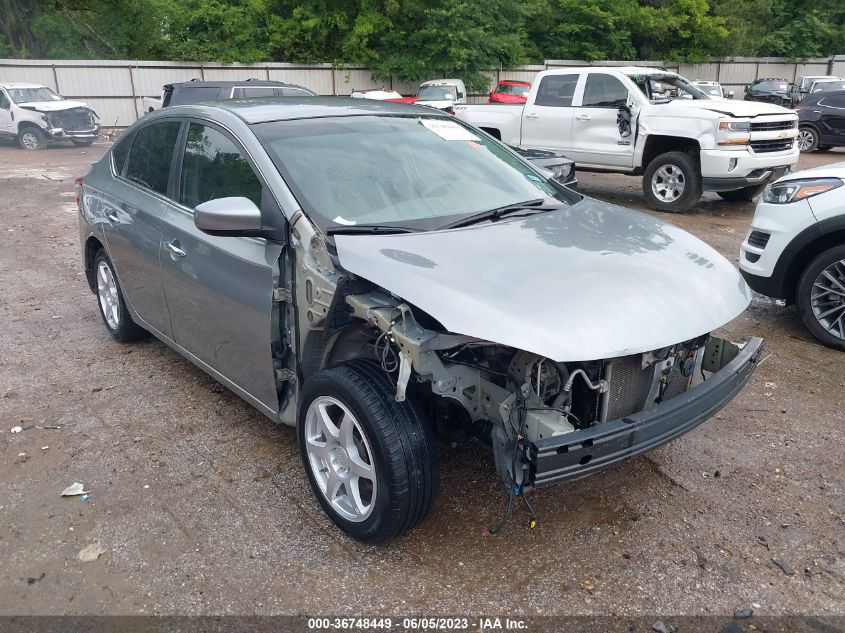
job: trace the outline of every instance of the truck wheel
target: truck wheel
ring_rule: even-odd
[[[762,192],[766,185],[756,185],[730,191],[721,191],[716,194],[726,201],[735,202],[750,201]]]
[[[814,336],[824,344],[833,348],[845,351],[845,245],[840,245],[822,252],[807,267],[800,278],[797,290],[798,306],[805,325]]]
[[[650,207],[657,210],[676,213],[682,213],[694,207],[701,197],[702,189],[702,179],[698,161],[687,153],[678,151],[673,151],[659,155],[648,164],[643,175],[643,189],[646,200]]]
[[[411,396],[404,402],[395,402],[395,385],[377,364],[364,360],[354,360],[316,373],[305,383],[301,397],[297,430],[299,447],[309,482],[322,507],[334,523],[355,539],[366,542],[381,542],[391,539],[419,523],[431,510],[438,486],[437,452],[430,426]]]
[[[809,126],[805,126],[798,129],[797,141],[798,147],[801,153],[809,153],[814,151],[818,148],[819,140],[819,136],[815,129]]]
[[[147,332],[133,321],[126,306],[118,281],[111,262],[105,251],[101,248],[94,257],[94,269],[98,302],[102,319],[112,337],[121,342],[131,342],[146,336]]]
[[[39,150],[47,148],[47,137],[38,129],[34,127],[26,127],[21,129],[18,135],[18,143],[21,148],[27,150]]]

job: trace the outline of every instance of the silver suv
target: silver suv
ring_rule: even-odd
[[[80,228],[85,270],[108,331],[121,342],[152,333],[275,421],[296,427],[305,470],[317,498],[331,519],[351,536],[366,541],[385,541],[414,526],[430,512],[438,487],[437,440],[476,437],[489,446],[512,503],[528,489],[583,476],[652,449],[694,428],[730,401],[750,378],[762,346],[759,338],[738,346],[708,333],[741,314],[751,294],[735,267],[704,243],[666,222],[574,193],[490,136],[431,108],[344,98],[286,99],[165,108],[135,123],[83,179],[80,198]]]

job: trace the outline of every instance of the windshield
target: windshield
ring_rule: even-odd
[[[509,84],[499,84],[496,89],[496,92],[506,94],[521,96],[527,96],[530,90],[530,86],[523,85]]]
[[[419,100],[432,101],[456,100],[456,88],[453,86],[425,86],[420,88],[417,96]]]
[[[652,103],[666,103],[676,98],[693,99],[709,99],[710,97],[699,88],[680,76],[674,75],[652,74],[654,75],[629,75],[630,79],[634,82]]]
[[[38,102],[57,101],[63,100],[63,98],[47,87],[41,87],[37,88],[11,88],[7,90],[11,100],[17,104]]]
[[[785,81],[775,80],[764,80],[752,85],[752,89],[765,92],[787,92],[788,86]]]
[[[697,87],[706,94],[711,96],[722,97],[722,93],[721,89],[717,86],[711,85],[698,85]]]
[[[565,194],[550,185],[538,171],[496,142],[481,135],[452,118],[405,116],[347,116],[274,122],[255,125],[253,129],[310,217],[323,229],[358,224],[395,226],[423,230],[436,229],[464,216],[540,198],[553,205],[567,202]]]
[[[825,81],[821,82],[818,82],[813,85],[812,92],[818,92],[840,90],[845,90],[845,81]]]

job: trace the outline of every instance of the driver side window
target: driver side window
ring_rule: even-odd
[[[5,110],[10,108],[10,103],[9,99],[4,91],[0,91],[0,108]]]
[[[628,97],[628,90],[619,79],[610,75],[599,73],[590,73],[587,78],[582,103],[582,107],[617,108],[622,107],[626,105]]]

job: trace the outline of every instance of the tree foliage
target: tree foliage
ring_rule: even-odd
[[[816,57],[845,52],[845,3],[841,0],[0,0],[0,56],[31,58],[80,58],[206,60],[230,62],[284,61],[366,65],[378,76],[411,81],[438,76],[459,76],[473,88],[487,83],[480,70],[557,59],[586,59],[696,61],[712,55]]]

